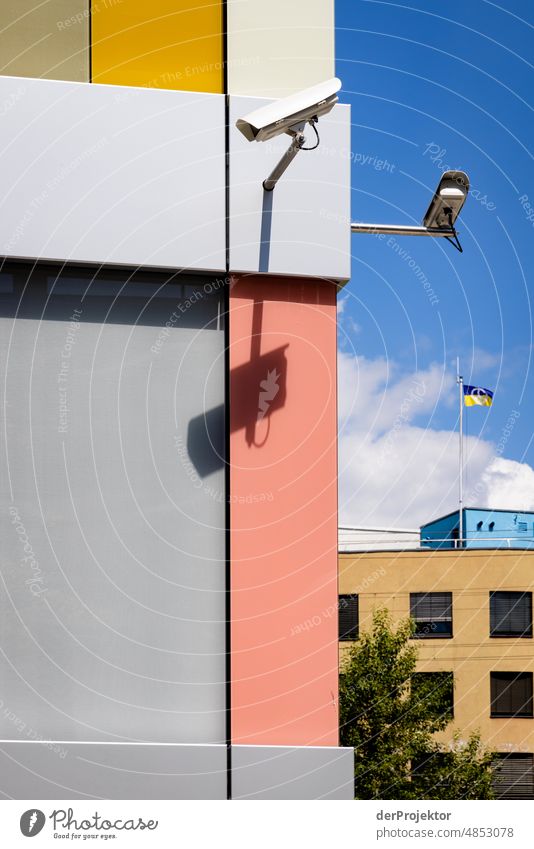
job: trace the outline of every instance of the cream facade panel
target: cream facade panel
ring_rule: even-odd
[[[90,59],[89,54],[89,0],[13,0],[3,0],[0,4],[0,50],[2,74],[84,82],[89,80]],[[96,15],[99,5],[98,1],[92,5]]]
[[[334,0],[268,0],[246,0],[228,0],[228,85],[230,94],[277,98],[285,96],[335,76],[334,19]]]
[[[223,95],[0,77],[0,102],[14,101],[2,121],[0,176],[2,191],[0,219],[0,255],[18,258],[35,258],[167,268],[183,268],[220,271],[225,269],[225,152]]]
[[[290,144],[289,136],[283,135],[266,142],[249,142],[235,126],[236,120],[269,101],[246,97],[230,97],[230,267],[233,272],[254,272],[318,277],[346,281],[350,276],[351,247],[350,210],[350,105],[338,104],[329,115],[320,119],[318,125],[321,142],[316,150],[299,152],[272,192],[265,192],[262,184]],[[309,128],[305,131],[311,140],[312,132]]]

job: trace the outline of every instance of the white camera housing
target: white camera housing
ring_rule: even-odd
[[[423,219],[423,225],[428,228],[448,228],[453,227],[467,197],[469,190],[469,179],[466,173],[462,171],[445,171],[442,177],[427,211]]]
[[[306,122],[320,117],[330,112],[338,100],[337,92],[341,89],[341,82],[338,78],[334,78],[297,93],[270,103],[255,110],[244,117],[237,120],[236,126],[249,141],[265,141],[281,134],[300,131]]]

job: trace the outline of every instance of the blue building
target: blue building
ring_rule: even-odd
[[[534,548],[534,512],[521,512],[510,510],[496,510],[472,508],[463,508],[463,541],[459,541],[459,509],[453,512],[422,525],[420,529],[421,545],[428,548]]]

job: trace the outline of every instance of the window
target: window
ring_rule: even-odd
[[[527,532],[528,526],[527,527],[527,522],[522,521],[518,521],[517,526],[519,531],[522,532]]]
[[[495,591],[489,593],[490,603],[490,637],[532,637],[532,592]]]
[[[495,774],[493,784],[495,796],[502,799],[534,799],[534,758],[532,754],[512,753],[508,754],[499,754],[494,762]]]
[[[494,531],[495,523],[494,521],[491,521],[488,526],[489,531],[492,532]]]
[[[432,592],[430,593],[410,593],[410,613],[416,624],[414,637],[419,638],[443,638],[452,637],[452,592]]]
[[[531,672],[491,672],[491,717],[533,717],[532,689],[533,678]]]
[[[338,604],[339,612],[339,641],[345,641],[355,640],[358,638],[359,624],[359,619],[358,594],[347,594],[345,595],[340,595]]]
[[[411,680],[411,688],[412,696],[426,704],[429,714],[436,718],[443,717],[452,720],[454,713],[454,692],[453,673],[448,671],[438,671],[440,672],[413,673]]]
[[[481,531],[483,527],[483,523],[484,522],[480,521],[478,522],[477,523],[477,531]]]

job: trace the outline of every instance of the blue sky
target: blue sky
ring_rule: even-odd
[[[480,487],[472,501],[497,500],[503,493],[503,474],[509,484],[504,506],[534,508],[534,466],[532,348],[531,270],[534,256],[534,169],[532,153],[533,107],[534,4],[526,0],[507,0],[506,7],[482,0],[443,3],[430,0],[410,0],[409,4],[377,0],[336,0],[336,71],[343,83],[342,100],[352,106],[352,220],[419,224],[443,169],[460,168],[469,172],[472,190],[459,222],[462,255],[441,239],[397,238],[397,244],[362,235],[352,235],[352,278],[341,299],[339,346],[348,383],[340,383],[341,412],[350,398],[352,406],[341,428],[341,464],[349,462],[356,445],[361,450],[363,438],[375,444],[394,428],[394,450],[400,452],[409,435],[417,437],[396,460],[412,467],[424,458],[428,470],[416,485],[428,489],[433,453],[424,442],[442,434],[435,472],[448,494],[425,503],[423,496],[412,509],[402,510],[402,483],[397,508],[379,498],[363,511],[364,497],[344,506],[362,476],[342,481],[341,514],[345,520],[384,523],[416,524],[429,513],[454,506],[456,447],[450,438],[458,413],[453,379],[455,357],[460,355],[465,381],[495,389],[494,406],[488,411],[468,410],[468,487],[484,477],[496,454],[501,464],[498,477]],[[416,374],[429,376],[424,403],[415,400],[408,415],[397,416],[365,430],[357,423],[363,404],[375,403],[384,411],[395,401],[398,408]],[[413,270],[414,261],[428,280],[426,289]],[[511,504],[514,480],[518,486],[516,503]],[[529,464],[519,470],[505,459]],[[351,444],[343,445],[343,436],[353,432]],[[367,374],[374,374],[373,388],[369,390]]]

